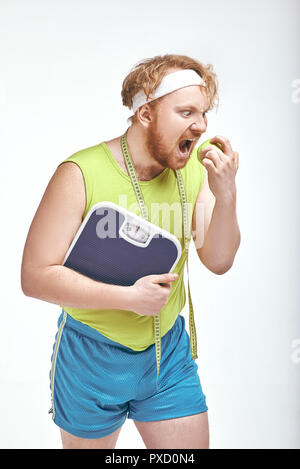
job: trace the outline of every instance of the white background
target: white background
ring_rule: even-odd
[[[23,295],[20,286],[20,268],[23,249],[29,226],[48,182],[59,163],[74,152],[121,134],[126,130],[128,112],[122,105],[120,93],[123,80],[135,63],[145,58],[167,53],[184,54],[213,65],[219,80],[220,107],[210,115],[206,139],[218,133],[229,138],[233,146],[240,154],[240,166],[237,176],[238,216],[242,240],[233,268],[223,276],[215,276],[201,264],[192,245],[190,253],[190,278],[198,332],[199,374],[209,409],[211,448],[300,448],[300,377],[300,332],[298,284],[299,280],[299,210],[298,203],[300,87],[299,32],[299,0],[204,1],[194,0],[108,1],[24,1],[0,0],[0,71],[1,237],[1,255],[0,404],[0,444],[2,448],[61,448],[59,432],[47,413],[50,406],[49,369],[59,307]],[[116,448],[144,448],[143,443],[132,421],[126,421]]]

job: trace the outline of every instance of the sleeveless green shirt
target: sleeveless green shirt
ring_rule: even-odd
[[[143,195],[148,211],[149,221],[175,235],[181,244],[183,254],[173,271],[178,273],[178,278],[172,285],[167,303],[160,312],[161,328],[161,336],[165,335],[173,325],[177,317],[185,305],[186,297],[184,282],[184,266],[186,258],[184,251],[184,241],[182,219],[182,209],[175,170],[166,168],[156,177],[148,181],[139,181]],[[106,144],[103,142],[97,145],[78,151],[67,158],[59,164],[70,161],[78,165],[81,170],[84,179],[86,195],[86,204],[83,219],[93,205],[101,201],[110,201],[140,216],[140,209],[129,177],[116,161]],[[141,316],[132,311],[113,309],[81,309],[62,306],[65,311],[75,319],[95,329],[103,335],[112,340],[128,347],[136,351],[142,351],[154,343],[153,316]],[[186,194],[188,210],[189,235],[191,232],[192,217],[195,202],[202,185],[205,173],[204,168],[197,158],[196,148],[194,149],[187,164],[181,171],[183,178]]]

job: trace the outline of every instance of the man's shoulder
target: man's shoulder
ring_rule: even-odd
[[[88,147],[86,147],[76,151],[63,160],[63,162],[72,161],[79,164],[87,165],[92,164],[95,160],[99,160],[105,153],[102,142]]]
[[[76,157],[87,157],[95,155],[99,155],[100,153],[104,151],[103,148],[103,142],[101,142],[94,145],[80,149],[76,151],[69,156],[69,158]]]

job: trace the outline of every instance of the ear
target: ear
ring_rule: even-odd
[[[148,127],[149,125],[153,120],[153,114],[154,110],[150,108],[151,107],[147,104],[142,105],[137,111],[137,116],[140,123],[142,125],[145,127]]]

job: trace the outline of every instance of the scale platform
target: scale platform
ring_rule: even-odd
[[[92,206],[78,230],[66,254],[63,265],[72,269],[95,280],[105,283],[126,286],[132,285],[140,278],[147,275],[168,273],[174,269],[181,256],[182,251],[180,242],[174,235],[152,223],[111,202],[103,201]]]

